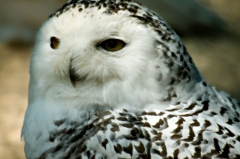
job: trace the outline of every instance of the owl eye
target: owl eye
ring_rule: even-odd
[[[97,46],[99,46],[108,51],[114,52],[117,51],[121,50],[125,45],[126,43],[121,40],[117,39],[108,39],[102,42]]]
[[[52,49],[57,49],[60,43],[60,40],[59,39],[55,37],[51,37],[50,40],[50,45]]]

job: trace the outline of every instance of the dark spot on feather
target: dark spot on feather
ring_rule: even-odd
[[[172,78],[169,83],[169,85],[173,85],[174,84],[176,80],[173,78]]]
[[[171,101],[171,95],[172,94],[168,93],[168,97],[162,100],[165,102],[170,101]]]
[[[217,134],[222,135],[223,133],[222,129],[223,131],[222,125],[221,127],[218,123],[218,131],[216,132]]]
[[[106,149],[107,143],[108,145],[108,140],[106,139],[102,142],[102,146]]]
[[[139,132],[138,137],[140,138],[144,138],[144,135],[141,129],[139,129]]]
[[[173,118],[174,117],[178,117],[176,115],[172,115],[170,114],[166,117],[169,119]]]
[[[217,156],[220,158],[229,158],[229,156],[230,150],[228,149],[230,149],[229,144],[228,145],[227,143],[223,149],[223,153],[222,151],[221,155]]]
[[[184,147],[187,147],[185,148],[189,147],[189,144],[188,143],[184,143]]]
[[[176,140],[183,138],[182,137],[182,135],[180,134],[175,134],[171,136],[171,139]]]
[[[131,131],[131,135],[133,136],[137,136],[138,133],[139,135],[139,131],[135,126]]]
[[[53,153],[60,151],[63,147],[63,145],[62,144],[58,144],[56,148],[54,149]]]
[[[177,159],[179,154],[179,149],[175,149],[177,150],[174,150],[173,156],[174,154],[174,159]]]
[[[90,158],[91,152],[88,150],[86,153],[88,158]]]
[[[63,120],[58,120],[53,123],[58,127],[63,124],[66,120],[67,119],[61,119]]]
[[[170,109],[166,111],[173,112],[180,110],[176,108],[174,108],[176,109]]]
[[[160,156],[162,156],[161,152],[159,150],[153,149],[152,148],[152,153],[155,154],[156,154]]]
[[[180,132],[183,128],[182,124],[181,126],[180,124],[177,128],[172,131],[172,133],[176,133],[175,134]]]
[[[224,128],[229,132],[225,135],[232,137],[236,136],[234,135],[236,134],[232,133],[233,132],[228,129],[228,128]]]
[[[156,112],[147,112],[147,115],[156,116],[157,115]]]
[[[151,142],[153,142],[160,141],[162,138],[162,133],[160,132],[159,134],[153,137],[152,136]]]
[[[148,122],[144,122],[146,123],[142,123],[144,124],[141,126],[146,127],[152,128],[151,127],[151,126]]]
[[[223,117],[223,114],[228,110],[226,108],[222,107],[221,108],[220,113]]]
[[[128,117],[128,121],[130,122],[134,122],[133,123],[139,120],[135,117],[133,116],[129,116],[131,117]]]
[[[127,116],[128,114],[129,113],[121,112],[118,114],[121,116]]]
[[[115,152],[121,154],[122,152],[122,146],[119,144],[115,145],[114,144],[114,148]]]
[[[218,143],[218,141],[215,137],[214,140],[214,146],[216,151],[219,152],[221,151],[221,149]]]
[[[150,133],[149,135],[148,131],[144,130],[144,136],[146,140],[150,141],[151,140],[150,137]]]
[[[195,99],[198,101],[202,101],[202,96],[199,96]]]
[[[161,143],[162,150],[161,155],[162,157],[166,157],[167,155],[167,149],[165,143]]]
[[[133,128],[134,125],[130,123],[125,123],[123,124],[119,124],[122,126],[128,128]]]
[[[208,110],[209,106],[209,101],[206,101],[202,102],[203,106],[203,110],[206,111]]]
[[[152,153],[150,151],[152,147],[152,143],[150,142],[148,142],[146,146],[147,151],[147,155],[148,154]]]
[[[110,130],[113,132],[120,131],[119,126],[115,123],[110,124],[112,125],[112,128]]]
[[[194,122],[190,125],[193,126],[200,126],[200,124],[197,120],[193,120]]]
[[[56,137],[55,135],[50,134],[49,139],[50,142],[54,142],[54,141]]]
[[[126,117],[118,117],[117,120],[124,121],[128,121]]]
[[[151,158],[148,154],[144,153],[142,154],[138,154],[138,157],[135,159],[151,159]]]
[[[160,126],[164,124],[163,120],[162,119],[158,119],[160,120],[154,125],[152,126],[155,128],[160,128]]]
[[[182,123],[185,122],[185,118],[184,120],[181,116],[180,119],[175,123],[178,125],[184,124]]]
[[[193,61],[191,57],[189,55],[189,61],[192,65],[193,63]]]
[[[123,151],[131,155],[132,157],[133,147],[131,143],[128,145],[128,146],[123,148]]]
[[[217,113],[215,112],[211,112],[212,116],[217,115]]]
[[[152,129],[151,132],[153,135],[158,135],[159,134],[158,131],[157,131],[154,129]]]
[[[202,132],[203,131],[199,132],[197,137],[195,141],[192,142],[193,145],[201,145],[199,144],[206,142],[204,143],[208,143],[208,141],[207,140],[203,140],[203,137]]]
[[[136,14],[137,13],[137,9],[133,8],[128,8],[128,11],[133,13]]]
[[[159,112],[158,116],[161,116],[165,114],[164,112]]]
[[[205,86],[206,88],[207,84],[206,82],[205,82],[203,82],[203,86]]]
[[[230,118],[227,123],[227,124],[232,125],[233,123],[233,122]]]
[[[206,129],[208,127],[210,126],[211,126],[211,125],[210,121],[206,120],[205,121],[204,125]]]
[[[235,139],[238,139],[236,140],[240,142],[240,136],[239,136]]]
[[[193,141],[193,140],[195,136],[194,132],[191,126],[189,126],[189,134],[188,138],[182,140],[185,141]]]
[[[163,118],[163,119],[165,123],[165,128],[168,128],[169,127],[167,118]]]
[[[143,110],[142,115],[147,115],[147,113],[148,112],[144,111]]]
[[[95,114],[101,118],[103,118],[103,117],[113,114],[109,111],[105,111],[103,112],[97,112],[99,113]]]
[[[138,146],[134,146],[134,147],[137,151],[139,153],[144,153],[145,152],[145,148],[142,142],[140,141],[139,140],[139,145]]]
[[[240,120],[239,119],[235,117],[234,120],[236,122],[240,122]]]
[[[138,137],[130,135],[123,135],[124,138],[128,140],[138,140]]]
[[[123,109],[124,112],[129,112],[125,109]]]
[[[198,105],[196,103],[192,103],[188,106],[190,107],[188,107],[183,110],[191,110],[196,106],[194,105]]]
[[[195,147],[195,152],[193,156],[193,158],[201,158],[201,148],[199,147]]]

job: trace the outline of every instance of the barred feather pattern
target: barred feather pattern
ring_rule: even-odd
[[[224,92],[219,91],[214,88],[205,86],[205,89],[200,93],[198,93],[198,98],[192,98],[187,101],[177,102],[164,111],[154,110],[146,108],[143,110],[135,110],[129,111],[125,109],[115,109],[101,112],[89,110],[82,123],[78,121],[70,121],[67,119],[58,120],[53,123],[55,130],[49,134],[49,142],[59,141],[60,144],[44,152],[40,158],[47,158],[50,156],[54,158],[120,158],[211,158],[240,158],[240,119],[240,111],[239,106],[236,101],[227,96]]]

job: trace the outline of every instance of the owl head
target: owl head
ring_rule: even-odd
[[[170,95],[175,96],[183,92],[202,79],[186,49],[180,39],[164,20],[155,13],[137,3],[131,1],[109,0],[104,1],[100,0],[92,0],[88,1],[80,0],[71,0],[55,13],[49,17],[40,30],[37,37],[36,43],[31,62],[30,99],[41,96],[58,95],[62,98],[78,98],[83,94],[87,97],[98,99],[100,103],[113,103],[117,101],[128,101],[132,96],[136,96],[133,100],[138,101],[142,99],[146,102],[154,100],[162,101]]]

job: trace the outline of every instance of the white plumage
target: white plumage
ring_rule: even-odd
[[[189,158],[210,157],[235,158],[240,157],[240,109],[237,101],[207,84],[200,75],[180,39],[164,21],[157,14],[138,4],[130,1],[97,0],[85,1],[79,1],[71,0],[45,22],[38,34],[35,48],[31,59],[29,94],[29,105],[25,117],[22,133],[25,143],[26,158],[167,158]]]

